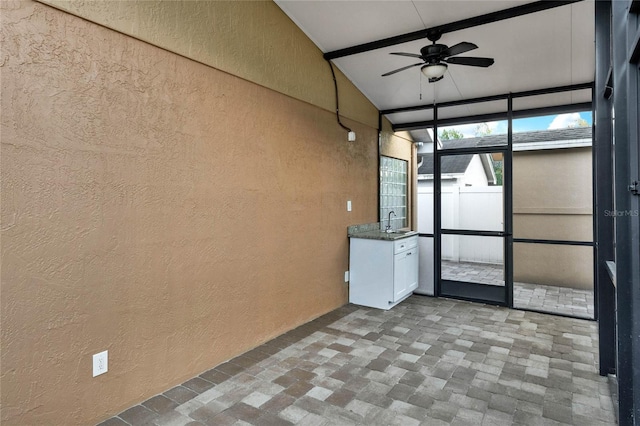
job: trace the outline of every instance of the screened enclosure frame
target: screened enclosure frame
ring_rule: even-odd
[[[434,140],[433,170],[434,174],[433,213],[434,223],[433,234],[418,233],[420,238],[433,238],[434,254],[434,274],[435,296],[445,296],[494,304],[516,309],[583,319],[585,318],[559,312],[551,312],[514,305],[513,280],[514,271],[513,256],[514,243],[537,244],[550,244],[572,246],[587,246],[593,248],[594,259],[596,259],[595,244],[595,212],[592,205],[592,233],[590,241],[580,241],[557,239],[513,238],[513,119],[565,113],[590,111],[593,117],[593,98],[594,82],[556,87],[537,90],[482,97],[473,99],[382,110],[379,114],[379,125],[385,115],[429,110],[434,119],[430,120],[392,124],[393,131],[404,131],[431,128],[434,135],[438,135],[438,127],[501,120],[507,120],[507,145],[454,148],[441,149]],[[442,183],[440,165],[440,158],[445,155],[478,154],[503,153],[503,195],[504,199],[503,220],[504,226],[502,231],[488,231],[449,229],[442,229],[441,204],[441,195]],[[442,235],[459,235],[500,237],[504,239],[504,288],[499,287],[486,297],[479,295],[450,294],[442,291],[441,265],[442,255]],[[585,90],[591,90],[591,101],[537,108],[514,110],[514,99],[565,92]],[[444,108],[496,101],[506,101],[506,111],[487,114],[438,119],[438,112]],[[595,264],[593,270],[593,292],[594,296],[598,293]],[[598,319],[598,298],[594,297],[594,320]],[[592,133],[591,153],[593,158],[595,146]],[[596,185],[594,172],[591,184],[593,189]]]

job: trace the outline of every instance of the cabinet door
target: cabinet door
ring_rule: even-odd
[[[419,266],[418,246],[409,251],[405,260],[407,269],[406,275],[408,291],[414,291],[418,286],[418,274]]]
[[[394,302],[399,300],[417,288],[418,284],[418,248],[416,247],[412,249],[395,255],[394,260]]]
[[[407,251],[394,255],[394,281],[393,285],[394,289],[394,298],[393,302],[397,301],[406,295],[410,291],[408,288],[408,265],[411,261],[411,255],[407,255],[411,251]]]

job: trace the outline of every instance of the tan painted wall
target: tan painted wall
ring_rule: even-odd
[[[335,111],[335,99],[332,79],[328,63],[322,58],[322,53],[287,16],[271,0],[245,1],[196,0],[170,1],[143,1],[129,0],[107,1],[57,0],[40,0],[46,3],[105,26],[187,57],[193,58],[205,64],[320,107]],[[336,75],[340,89],[340,111],[342,115],[376,128],[378,121],[377,109],[336,69]]]
[[[593,247],[577,246],[549,245],[514,243],[514,281],[519,282],[589,290],[593,290]]]
[[[334,113],[37,3],[2,1],[2,8],[1,223],[2,425],[48,424],[66,425],[95,423],[346,302],[347,289],[342,276],[348,265],[347,225],[377,220],[377,129],[355,111],[372,109],[360,96],[344,94],[345,114],[365,123],[344,119],[359,134],[356,143],[347,143],[344,131],[336,124]],[[251,16],[244,29],[282,25],[271,4],[253,3],[236,6]],[[109,349],[109,373],[91,378],[91,354]],[[300,92],[332,93],[331,79],[310,79]],[[312,74],[321,59],[298,67]],[[353,212],[346,213],[346,199],[353,200]],[[239,9],[227,15],[240,23]],[[133,21],[142,27],[146,21],[138,14]],[[299,31],[287,30],[292,39],[301,37]],[[81,2],[83,8],[98,7],[92,2]],[[201,16],[189,14],[190,26]]]
[[[514,238],[562,240],[592,241],[592,165],[591,148],[577,148],[539,151],[517,152],[513,154],[513,186]],[[593,289],[593,268],[592,247],[586,247],[528,244],[514,244],[514,281],[587,289]]]

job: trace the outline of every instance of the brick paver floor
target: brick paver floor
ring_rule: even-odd
[[[573,316],[590,319],[594,319],[594,296],[592,290],[586,290],[530,283],[514,282],[514,307],[530,309]],[[503,265],[463,262],[455,262],[442,260],[442,279],[504,286]]]
[[[453,300],[414,295],[389,311],[347,305],[310,322],[143,402],[106,421],[100,425],[404,425],[499,425],[615,425],[615,418],[607,379],[597,374],[597,326],[595,322]]]

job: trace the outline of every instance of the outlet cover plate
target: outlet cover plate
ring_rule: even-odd
[[[93,355],[93,377],[106,373],[108,370],[108,351],[104,351]]]
[[[344,278],[345,283],[348,282],[349,282],[349,271],[345,271]]]

